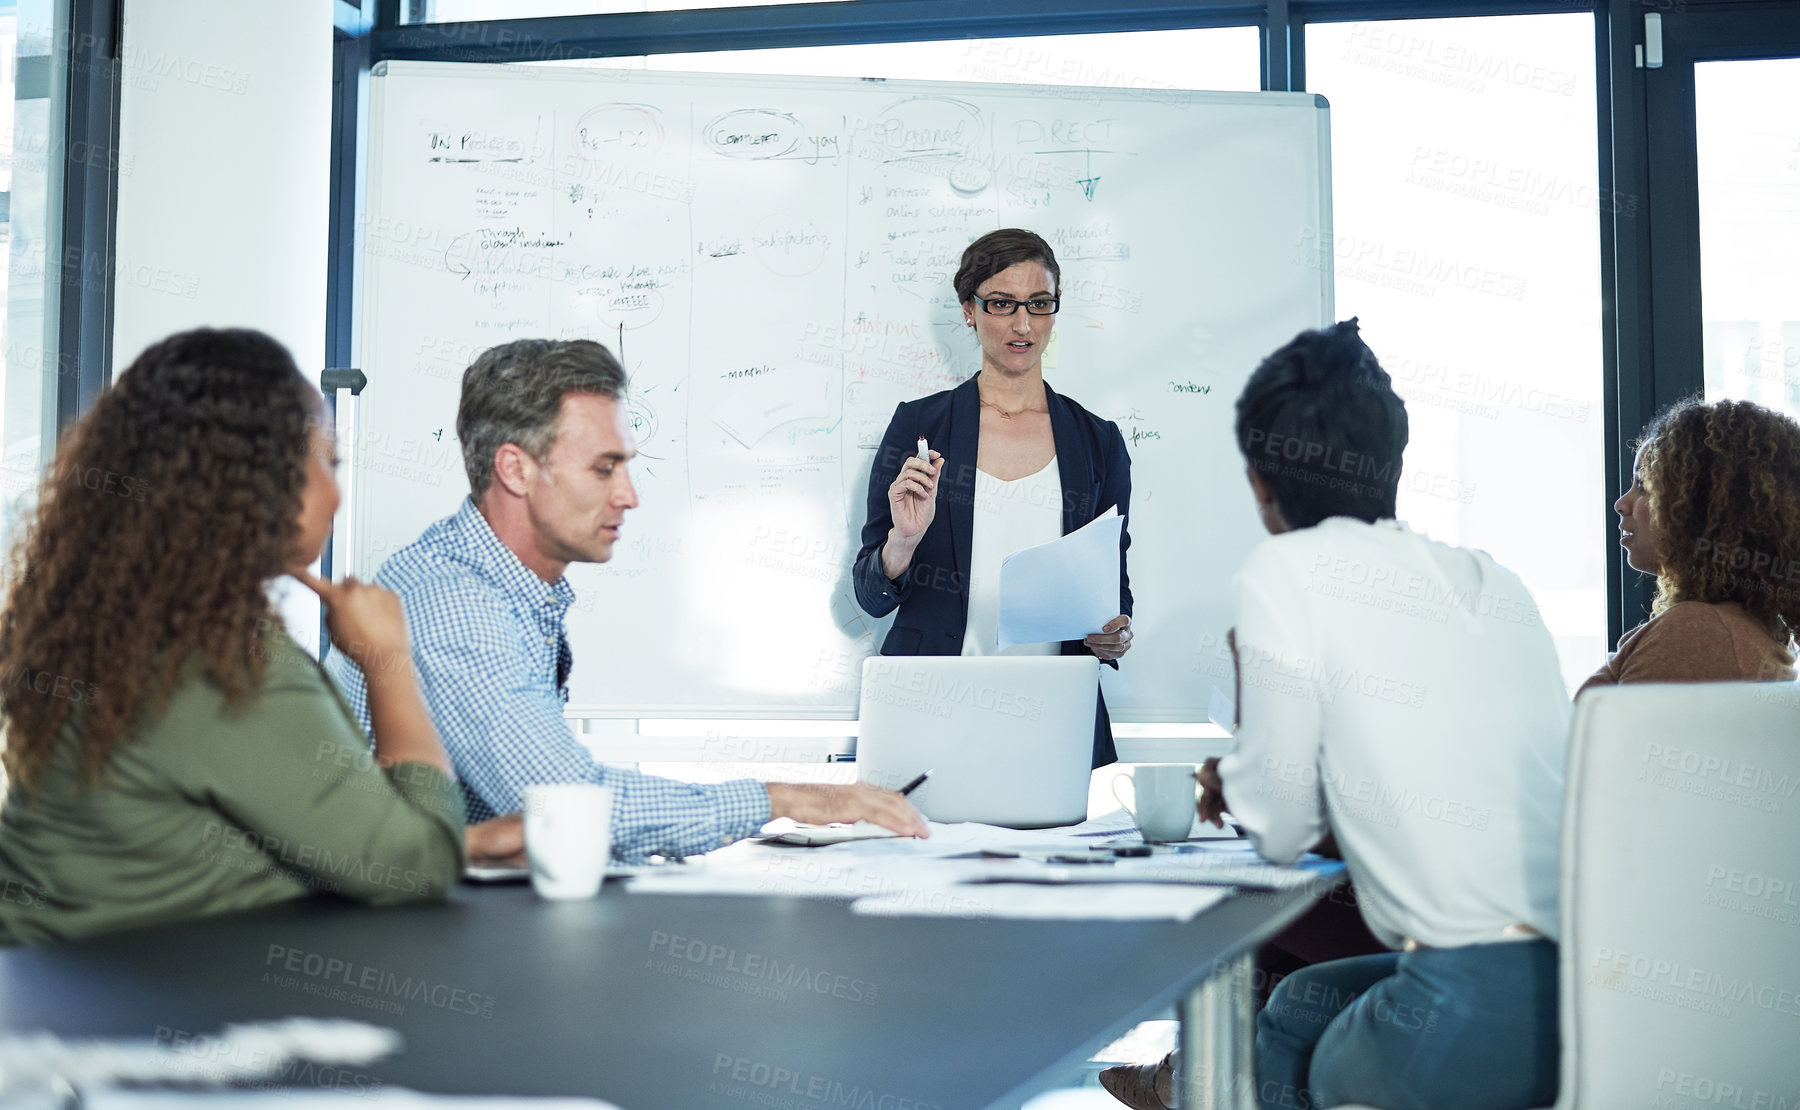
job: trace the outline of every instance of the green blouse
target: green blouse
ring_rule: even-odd
[[[340,694],[311,656],[280,631],[275,634],[261,691],[234,708],[194,661],[163,715],[116,749],[101,781],[81,783],[74,732],[66,734],[34,793],[13,784],[0,811],[0,942],[42,942],[244,909],[323,892],[377,905],[441,898],[460,875],[464,851],[463,805],[455,780],[430,765],[412,762],[380,769]]]

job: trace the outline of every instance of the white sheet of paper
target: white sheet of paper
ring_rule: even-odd
[[[1188,840],[1217,840],[1238,839],[1238,834],[1234,825],[1228,822],[1222,828],[1202,821],[1197,816],[1188,835]]]
[[[1159,853],[1150,857],[1118,859],[1110,863],[1071,865],[1034,860],[1003,860],[990,862],[980,874],[989,880],[978,885],[996,885],[995,880],[1052,882],[1066,885],[1151,884],[1286,890],[1300,888],[1316,882],[1333,883],[1334,877],[1322,878],[1319,868],[1278,866],[1240,852],[1203,850],[1178,853]]]
[[[703,862],[737,863],[759,847],[774,844],[814,846],[822,854],[864,854],[910,856],[928,858],[962,854],[987,848],[1075,849],[1107,843],[1115,839],[1138,840],[1131,813],[1121,808],[1074,825],[1041,829],[1019,830],[978,823],[929,823],[933,834],[929,839],[902,838],[866,821],[850,825],[809,826],[783,818],[768,822],[758,838],[707,854]]]
[[[1080,639],[1099,630],[1119,612],[1120,544],[1124,520],[1113,506],[1087,525],[1054,541],[1015,552],[1003,559],[1000,576],[999,647]]]
[[[783,828],[766,827],[759,839],[766,843],[775,843],[793,846],[827,846],[863,840],[897,838],[897,834],[868,821],[824,825],[792,823]]]
[[[287,1088],[212,1091],[116,1089],[82,1090],[81,1106],[89,1110],[191,1110],[196,1107],[224,1110],[340,1110],[350,1107],[369,1107],[373,1098],[385,1110],[427,1110],[448,1107],[460,1110],[618,1110],[613,1104],[590,1098],[539,1098],[492,1096],[458,1096],[427,1094],[392,1086],[381,1086],[378,1091],[323,1091]]]
[[[263,1090],[82,1090],[81,1105],[86,1110],[193,1110],[194,1106],[221,1110],[343,1110],[348,1106],[369,1106],[373,1100],[385,1110],[433,1110],[442,1106],[454,1106],[459,1110],[617,1110],[617,1106],[594,1099],[554,1097],[464,1096],[460,1094],[424,1094],[401,1087],[383,1087],[377,1090],[309,1090],[305,1088],[278,1087]]]
[[[1234,735],[1237,727],[1237,710],[1234,698],[1219,687],[1213,686],[1209,702],[1209,717],[1212,723],[1222,729],[1229,735]]]
[[[14,1090],[40,1087],[56,1076],[85,1092],[115,1083],[158,1083],[221,1084],[264,1079],[279,1074],[295,1060],[361,1068],[401,1050],[403,1038],[391,1029],[351,1020],[294,1017],[280,1020],[227,1025],[217,1032],[194,1036],[193,1046],[183,1047],[148,1038],[60,1038],[48,1031],[0,1036],[0,1105],[6,1105]]]
[[[900,893],[957,884],[981,874],[983,861],[917,857],[834,858],[817,855],[829,849],[775,848],[725,864],[712,863],[672,867],[631,880],[628,889],[632,895],[781,896],[846,900],[874,893]]]
[[[527,867],[467,865],[463,874],[464,881],[481,884],[492,884],[522,882],[529,881],[531,871]],[[618,879],[629,878],[652,869],[653,865],[627,864],[610,861],[605,870],[606,879]]]
[[[852,913],[874,916],[939,917],[952,915],[942,907],[957,906],[953,916],[1037,920],[1157,920],[1188,921],[1225,898],[1229,891],[1215,887],[1121,883],[1065,886],[1008,883],[990,883],[863,897],[852,903]]]

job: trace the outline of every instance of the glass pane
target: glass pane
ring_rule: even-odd
[[[59,363],[56,339],[61,274],[52,264],[60,251],[49,246],[60,242],[65,58],[55,47],[67,43],[66,0],[27,0],[17,6],[0,6],[0,108],[8,138],[0,164],[0,250],[4,250],[5,315],[0,353],[0,500],[0,550],[10,553],[20,525],[34,503],[37,479],[54,446],[54,411]]]
[[[405,22],[455,22],[557,16],[758,6],[791,3],[845,2],[845,0],[423,0],[412,0],[405,7]]]
[[[1705,393],[1709,398],[1745,398],[1800,417],[1800,59],[1697,62],[1695,76]]]
[[[1129,89],[1203,89],[1217,91],[1255,91],[1260,88],[1259,33],[1255,27],[956,40],[688,53],[550,62],[540,64],[603,68],[619,67],[677,71],[1074,85]]]
[[[1598,188],[1593,17],[1577,14],[1318,24],[1307,28],[1307,83],[1332,104],[1336,315],[1361,317],[1363,331],[1407,402],[1411,431],[1400,499],[1400,516],[1439,540],[1487,550],[1529,585],[1556,641],[1570,689],[1604,660],[1607,643],[1606,558],[1600,528],[1613,495],[1604,488],[1599,221],[1615,201]],[[1324,264],[1324,244],[1301,243],[1309,264]]]

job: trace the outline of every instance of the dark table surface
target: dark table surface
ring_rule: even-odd
[[[459,887],[446,903],[376,910],[317,900],[42,948],[0,950],[0,1028],[72,1035],[153,1036],[180,1047],[229,1023],[301,1016],[353,1018],[398,1029],[406,1040],[400,1054],[362,1069],[301,1068],[285,1075],[291,1084],[358,1090],[394,1084],[435,1092],[598,1096],[629,1110],[752,1106],[883,1110],[1015,1106],[1204,979],[1219,960],[1243,953],[1299,915],[1330,883],[1284,893],[1239,892],[1187,924],[855,917],[844,902],[794,898],[629,895],[612,883],[594,900],[549,904],[525,886]]]

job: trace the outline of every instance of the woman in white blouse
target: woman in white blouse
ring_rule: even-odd
[[[1352,321],[1298,336],[1255,370],[1238,401],[1236,431],[1269,538],[1252,551],[1234,580],[1240,699],[1234,752],[1203,772],[1202,818],[1215,820],[1225,804],[1265,859],[1287,864],[1331,834],[1344,857],[1368,929],[1392,952],[1316,963],[1285,978],[1258,1017],[1256,1089],[1261,1106],[1459,1107],[1463,1110],[1524,1110],[1554,1101],[1558,1074],[1557,952],[1558,836],[1569,707],[1553,642],[1522,580],[1484,553],[1432,541],[1394,519],[1408,424],[1404,406]]]
[[[998,648],[998,571],[1005,556],[1075,531],[1112,507],[1127,515],[1130,490],[1129,458],[1119,428],[1052,390],[1042,377],[1042,361],[1060,305],[1060,270],[1049,244],[1031,231],[1004,228],[977,239],[965,251],[953,283],[966,325],[982,350],[980,372],[962,386],[898,406],[875,460],[869,487],[869,507],[854,575],[859,604],[874,617],[900,609],[882,648],[883,655],[1093,654],[1113,667],[1130,648],[1132,605],[1124,556],[1130,536],[1121,532],[1120,614],[1083,640]],[[1103,700],[1096,708],[1094,766],[1116,760]],[[917,454],[921,438],[930,445],[928,462]]]

